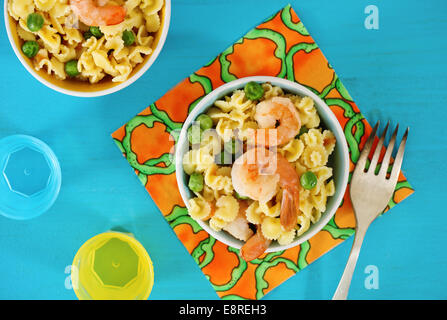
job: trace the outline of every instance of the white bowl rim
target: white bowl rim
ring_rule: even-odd
[[[171,12],[171,0],[165,0],[165,14],[163,27],[159,42],[146,63],[134,75],[118,85],[108,89],[90,92],[86,92],[66,89],[55,85],[48,81],[40,77],[34,69],[30,67],[23,57],[16,45],[12,36],[9,21],[8,0],[4,0],[4,21],[9,41],[13,49],[15,54],[21,63],[25,68],[33,77],[46,86],[58,92],[68,95],[79,97],[98,97],[114,93],[125,88],[130,85],[142,76],[154,62],[163,48],[166,39],[170,24]]]
[[[183,172],[182,158],[181,154],[182,150],[181,146],[187,138],[186,131],[190,124],[199,114],[203,113],[202,108],[205,105],[210,105],[210,100],[214,101],[219,98],[222,92],[231,88],[235,90],[244,86],[243,85],[251,81],[260,83],[269,82],[274,85],[283,86],[292,85],[305,95],[309,96],[321,107],[325,109],[330,121],[334,123],[339,136],[345,137],[343,130],[338,120],[332,111],[322,99],[310,90],[298,83],[282,78],[267,76],[250,76],[231,81],[215,89],[202,98],[202,99],[188,116],[183,125],[177,145],[181,148],[176,148],[175,152],[176,172],[176,178],[181,197],[189,210],[188,196],[185,190],[186,186],[183,183],[180,172]],[[323,229],[335,214],[344,196],[348,181],[349,173],[349,151],[346,139],[342,139],[342,141],[337,141],[341,149],[343,160],[345,167],[343,168],[340,185],[342,188],[335,199],[332,210],[326,211],[323,217],[313,225],[318,225],[318,227],[307,231],[301,236],[291,243],[287,245],[280,245],[276,243],[270,246],[265,253],[281,251],[297,246],[306,241]],[[206,222],[201,220],[195,220],[200,226],[212,236],[225,244],[238,249],[241,248],[240,242],[226,232],[217,232],[210,228]]]

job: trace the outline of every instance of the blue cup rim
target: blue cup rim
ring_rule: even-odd
[[[1,173],[3,176],[4,165],[10,154],[23,148],[27,147],[33,149],[42,153],[46,159],[51,171],[47,187],[37,195],[32,197],[23,197],[18,194],[13,196],[23,206],[19,206],[17,202],[11,203],[4,197],[0,197],[0,214],[8,218],[18,220],[25,220],[37,217],[50,209],[56,200],[59,194],[62,180],[61,175],[61,168],[58,160],[52,149],[44,142],[34,137],[28,135],[16,134],[0,139],[0,165]]]

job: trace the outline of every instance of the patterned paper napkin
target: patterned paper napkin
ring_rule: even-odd
[[[238,250],[227,246],[212,237],[190,218],[178,190],[175,174],[175,164],[170,161],[169,153],[174,144],[169,132],[181,128],[188,114],[204,95],[225,83],[239,78],[258,75],[282,77],[302,84],[324,99],[336,116],[344,130],[349,147],[352,171],[371,129],[331,66],[294,11],[289,5],[252,30],[201,69],[192,74],[114,133],[113,138],[172,228],[222,299],[260,299],[268,292],[349,237],[354,233],[355,221],[348,191],[345,195],[343,203],[331,221],[315,236],[299,246],[280,252],[266,254],[248,264],[238,256]],[[402,174],[387,210],[411,194],[413,190]]]

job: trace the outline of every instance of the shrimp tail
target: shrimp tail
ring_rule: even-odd
[[[271,242],[271,240],[266,239],[262,234],[259,225],[257,231],[253,236],[249,238],[245,244],[241,247],[240,253],[241,257],[246,261],[251,261],[257,258],[263,254],[268,248]]]
[[[296,226],[298,218],[299,202],[299,191],[292,191],[286,188],[287,189],[283,189],[282,199],[281,206],[280,221],[282,226],[286,231],[290,231]]]
[[[125,20],[126,14],[126,10],[124,7],[118,6],[106,6],[108,7],[103,7],[108,9],[109,15],[106,16],[106,25],[115,25],[120,23]]]

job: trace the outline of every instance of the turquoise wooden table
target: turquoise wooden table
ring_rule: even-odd
[[[154,263],[156,281],[151,295],[151,299],[217,299],[217,295],[163,218],[110,137],[111,133],[185,77],[206,63],[255,25],[287,4],[287,1],[246,0],[205,1],[201,0],[173,0],[171,25],[166,44],[160,56],[146,74],[128,88],[106,97],[85,99],[66,96],[48,89],[27,73],[15,56],[8,42],[4,25],[0,37],[0,59],[2,68],[0,120],[0,137],[21,133],[36,136],[50,145],[60,160],[63,178],[60,195],[52,209],[40,217],[30,221],[13,221],[0,216],[0,299],[76,299],[68,280],[68,269],[77,250],[88,238],[116,226],[131,230],[147,249]],[[447,241],[444,184],[447,179],[446,166],[447,146],[444,134],[447,98],[447,38],[446,1],[442,0],[375,0],[302,1],[290,0],[292,5],[369,121],[388,120],[411,128],[403,170],[417,192],[372,225],[365,240],[351,287],[350,299],[445,299],[447,254],[445,248]],[[341,276],[352,242],[351,238],[268,294],[265,299],[330,299]],[[379,30],[370,30],[364,27],[365,9],[370,4],[375,4],[379,10]],[[371,288],[371,271],[378,277],[378,287]]]

